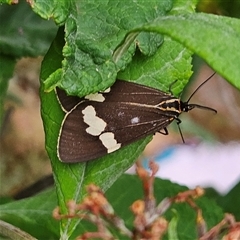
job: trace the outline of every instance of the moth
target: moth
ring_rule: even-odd
[[[64,90],[56,88],[57,97],[65,115],[61,125],[58,138],[57,153],[58,157],[62,162],[69,163],[84,162],[98,158],[115,151],[135,141],[157,132],[164,134],[168,134],[167,127],[172,121],[176,120],[178,124],[182,123],[178,116],[183,112],[187,112],[195,108],[199,108],[217,112],[216,110],[208,107],[189,103],[190,100],[200,87],[210,79],[212,75],[196,89],[185,103],[180,98],[173,96],[170,88],[170,94],[153,88],[138,84],[121,80],[117,80],[114,85],[102,92],[88,95],[82,98],[75,96],[67,96]],[[182,134],[179,127],[181,137]]]

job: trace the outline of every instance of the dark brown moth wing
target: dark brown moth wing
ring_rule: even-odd
[[[104,118],[107,123],[108,123],[105,129],[105,132],[113,132],[116,140],[124,146],[149,135],[157,132],[166,127],[174,120],[174,116],[166,115],[166,113],[158,109],[153,108],[143,105],[127,106],[132,103],[117,103],[111,107],[112,103],[104,103],[105,113],[103,117],[102,111],[97,111],[99,107],[102,107],[96,105],[95,108],[100,118]]]
[[[153,108],[147,108],[142,105],[137,105],[133,107],[128,103],[118,102],[117,103],[107,102],[101,103],[93,101],[83,102],[66,115],[60,132],[58,146],[58,155],[60,160],[64,162],[82,162],[101,157],[133,142],[146,136],[154,133],[168,126],[175,117],[166,116],[166,114],[160,110]],[[98,121],[102,121],[106,123],[102,132],[95,136],[92,135],[87,132],[89,125],[85,123],[84,117],[87,117],[83,113],[86,108],[91,107],[96,111],[96,117],[92,126],[98,128]],[[104,143],[100,138],[106,134],[110,134],[111,135],[106,146]]]
[[[59,159],[64,162],[79,162],[88,161],[100,157],[117,150],[122,147],[146,136],[159,131],[165,128],[175,119],[180,123],[179,115],[183,112],[187,112],[195,108],[207,109],[216,112],[214,109],[203,106],[188,103],[193,95],[204,83],[210,79],[209,78],[199,86],[190,97],[187,102],[183,102],[178,98],[164,92],[148,87],[134,83],[118,80],[111,88],[99,93],[87,95],[83,98],[73,97],[68,97],[63,91],[57,90],[58,98],[61,105],[66,114],[61,126],[59,134],[57,151]]]
[[[153,88],[138,84],[121,80],[117,80],[114,85],[110,87],[110,92],[106,93],[102,93],[106,98],[104,102],[126,102],[141,103],[145,104],[154,105],[166,100],[173,98],[177,98],[169,94]]]
[[[80,98],[76,96],[68,96],[65,91],[57,87],[55,91],[59,102],[64,112],[68,112],[75,106],[80,102],[84,100],[84,98]]]
[[[95,94],[102,94],[105,98],[104,102],[133,102],[140,103],[157,104],[162,101],[164,101],[172,97],[175,98],[169,94],[153,88],[130,82],[127,82],[123,80],[117,80],[113,86],[112,85],[109,92],[100,92]],[[80,98],[76,96],[68,96],[65,91],[57,87],[56,89],[56,93],[58,100],[61,105],[62,109],[66,112],[68,112],[75,106],[80,102],[81,102],[86,98]]]
[[[61,161],[66,162],[81,162],[96,158],[97,156],[96,151],[98,152],[100,157],[106,153],[106,149],[103,145],[99,144],[99,137],[91,135],[86,132],[88,125],[83,122],[83,115],[81,111],[83,107],[79,106],[79,107],[68,113],[63,120],[61,128],[59,133],[57,151],[58,157]]]
[[[64,119],[59,133],[58,144],[58,156],[61,161],[66,162],[81,162],[86,161],[100,157],[117,150],[121,147],[129,144],[148,135],[152,134],[168,126],[175,116],[159,109],[157,105],[162,102],[171,99],[176,98],[164,92],[138,84],[119,80],[117,80],[115,84],[109,89],[101,93],[91,94],[83,98],[68,96],[61,90],[57,90],[58,97],[63,109],[67,112]]]

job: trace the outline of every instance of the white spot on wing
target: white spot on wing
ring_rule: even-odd
[[[94,136],[99,136],[104,130],[107,124],[100,118],[96,116],[96,112],[93,106],[89,105],[91,106],[87,106],[84,110],[82,110],[83,115],[83,119],[85,123],[89,125],[89,126],[86,130],[86,132]]]
[[[104,102],[105,98],[101,93],[93,93],[95,94],[90,94],[86,96],[85,95],[85,99],[87,99],[93,101],[100,102]]]
[[[139,119],[140,121],[139,117],[135,117],[131,119],[131,124],[134,124],[139,123]]]
[[[113,152],[117,150],[121,147],[121,143],[117,143],[117,142],[114,137],[114,134],[111,132],[107,132],[102,134],[99,136],[99,138],[102,142],[103,145],[107,148],[107,152],[109,153]]]
[[[102,92],[104,93],[106,93],[110,92],[111,88],[110,87],[106,89]]]
[[[124,112],[119,112],[118,115],[118,117],[124,116]]]

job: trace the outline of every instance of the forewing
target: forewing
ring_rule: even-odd
[[[113,132],[115,137],[116,141],[124,146],[149,135],[158,132],[162,129],[168,126],[174,119],[174,116],[168,115],[164,112],[154,107],[147,107],[144,105],[139,104],[134,106],[130,103],[118,103],[114,104],[110,103],[105,103],[103,107],[104,107],[104,111],[98,111],[98,107],[102,109],[102,106],[95,106],[97,112],[99,117],[104,119],[108,123],[105,132]]]
[[[86,106],[86,104],[80,104],[70,112],[66,114],[61,126],[59,134],[57,151],[59,159],[64,162],[81,162],[96,158],[107,154],[106,148],[99,142],[99,136],[94,136],[86,132],[86,130],[89,126],[83,121],[83,115],[82,111]]]
[[[110,102],[101,103],[92,101],[88,101],[80,104],[65,116],[61,129],[58,144],[58,154],[60,159],[64,162],[79,162],[86,161],[100,157],[112,152],[113,152],[121,147],[129,144],[148,135],[152,134],[168,126],[169,124],[174,118],[167,116],[159,110],[154,108],[147,108],[142,105],[136,105],[132,106],[131,104],[119,102],[116,103]],[[88,115],[92,118],[91,127],[86,123],[87,116],[86,109],[91,107],[96,111],[96,115]],[[92,129],[102,129],[94,136],[92,135],[92,131],[88,131],[92,126]],[[106,123],[104,129],[100,126],[102,123]],[[101,139],[107,135],[108,139]]]
[[[66,114],[60,130],[58,142],[58,155],[60,160],[64,162],[79,162],[86,161],[103,156],[108,153],[115,151],[121,147],[131,143],[146,136],[154,133],[168,126],[174,119],[174,115],[170,115],[156,107],[163,101],[168,100],[175,97],[161,91],[151,88],[133,83],[118,80],[110,89],[110,91],[89,95],[84,98],[68,96],[61,90],[57,90],[58,98]]]
[[[175,97],[170,94],[164,92],[156,89],[145,86],[130,82],[128,82],[121,80],[117,80],[113,86],[111,86],[110,91],[109,93],[103,93],[103,94],[106,98],[105,102],[129,102],[143,104],[155,105],[161,102],[162,101],[168,100]]]

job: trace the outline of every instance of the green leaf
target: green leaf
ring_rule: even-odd
[[[160,17],[157,21],[145,25],[132,31],[133,32],[145,31],[162,33],[167,35],[185,46],[205,60],[212,68],[228,80],[231,84],[240,89],[240,83],[239,79],[240,71],[239,65],[240,53],[239,49],[240,43],[240,20],[227,17],[201,13],[195,13],[193,14],[187,14],[170,16]]]
[[[177,83],[173,85],[172,89],[171,89],[176,96],[179,96],[190,77],[192,73],[191,68],[192,57],[192,52],[190,51],[181,44],[165,36],[164,39],[164,43],[157,50],[154,55],[150,56],[144,56],[137,50],[131,61],[126,68],[118,73],[118,79],[127,79],[127,81],[131,81],[145,85],[168,92],[169,92],[169,87],[173,82],[177,80]],[[182,1],[174,1],[172,8],[168,15],[192,12],[195,8],[197,1],[193,0],[193,1],[184,2],[184,6]],[[125,39],[118,47],[115,51],[113,57],[119,58],[120,56],[115,55],[121,55],[122,49],[127,48],[130,44],[128,41],[128,35],[131,41],[136,37],[136,31],[127,35]],[[129,36],[132,34],[134,36]]]
[[[240,189],[240,182],[238,182],[229,192],[229,193],[224,196],[219,196],[216,198],[216,202],[223,208],[225,212],[232,213],[235,217],[237,221],[240,221],[240,209],[238,204],[240,201],[240,193],[239,195]]]
[[[56,33],[57,29],[53,22],[44,20],[38,16],[33,12],[28,4],[24,1],[20,1],[18,5],[1,5],[0,8],[1,23],[0,26],[0,53],[12,56],[16,58],[27,56],[35,57],[40,55],[44,55],[48,48]]]
[[[46,93],[46,86],[55,86],[60,79],[61,70],[66,75],[66,58],[64,61],[64,56],[72,56],[69,50],[69,43],[71,47],[70,51],[74,50],[74,60],[85,58],[84,65],[88,68],[96,69],[96,63],[102,64],[100,60],[105,58],[109,53],[105,54],[106,51],[120,44],[127,30],[120,30],[122,39],[118,36],[112,35],[107,36],[108,31],[106,30],[101,33],[92,22],[95,18],[87,18],[82,22],[76,22],[82,27],[78,27],[80,39],[77,38],[71,39],[72,43],[67,39],[67,43],[63,43],[63,29],[60,30],[56,38],[44,59],[42,66],[41,79],[41,98],[42,106],[41,110],[46,136],[46,148],[51,160],[59,204],[63,212],[66,212],[66,202],[71,199],[79,201],[85,196],[85,185],[93,182],[101,187],[104,191],[108,189],[117,178],[132,165],[149,141],[151,137],[139,141],[116,152],[96,160],[84,163],[74,164],[65,164],[60,162],[56,155],[57,149],[57,141],[60,128],[64,114],[56,98],[54,91]],[[191,60],[190,53],[183,47],[179,44],[167,38],[155,55],[147,56],[137,51],[131,64],[130,69],[120,73],[126,79],[133,80],[131,76],[135,76],[134,81],[159,88],[163,87],[167,90],[172,82],[177,79],[182,80],[176,85],[175,92],[180,92],[191,74]],[[73,88],[82,93],[82,84],[80,80],[84,82],[84,88],[93,91],[101,90],[100,84],[96,83],[94,77],[96,72],[91,72],[91,76],[86,75],[85,70],[75,63],[68,69],[76,74],[74,82],[71,78],[71,72],[65,76],[70,79],[62,81],[62,87],[69,93],[74,93]],[[68,238],[72,233],[77,223],[75,220],[63,220],[61,224],[61,234],[64,238]],[[156,49],[156,45],[152,47],[152,38],[150,37],[145,40],[140,40],[147,46],[142,45],[140,49],[152,54]],[[108,77],[116,74],[116,67],[107,71],[108,76],[103,77],[105,87],[109,86]],[[96,10],[92,4],[87,1],[83,1],[82,4],[86,4],[83,9],[92,16],[91,10]],[[108,16],[104,7],[106,7],[106,1],[97,3],[104,6],[98,6],[104,12],[97,16],[105,19],[104,14]],[[128,15],[122,15],[123,19],[118,19],[119,22],[124,22],[127,16],[130,22],[133,16],[129,13]],[[124,56],[120,66],[125,66],[131,59]],[[101,76],[104,76],[105,60],[103,62],[103,68],[98,68]],[[109,25],[115,25],[113,16],[117,10],[112,9],[112,17],[108,18],[114,22]],[[148,10],[154,7],[148,3],[149,7],[146,7],[145,15],[149,15]],[[75,28],[71,28],[67,26],[67,38],[70,34],[70,29],[74,32]],[[78,76],[78,74],[83,74],[86,78],[87,82]],[[133,7],[127,7],[133,10],[137,3],[133,3]],[[93,44],[92,40],[95,35],[97,40]],[[60,67],[63,59],[63,68]],[[68,85],[75,86],[69,89]],[[110,27],[110,33],[112,33],[112,27]],[[139,63],[143,65],[139,69]],[[158,9],[160,12],[165,10]],[[83,35],[85,30],[86,36]],[[84,46],[84,54],[82,51]],[[144,75],[145,79],[140,75]]]
[[[104,190],[108,189],[115,180],[125,171],[129,168],[132,163],[143,150],[150,138],[139,141],[132,146],[126,148],[119,154],[117,152],[100,159],[86,163],[76,164],[65,164],[60,162],[56,155],[57,149],[57,140],[62,120],[63,120],[64,114],[56,98],[55,92],[45,93],[42,84],[41,95],[42,106],[41,110],[44,123],[44,127],[46,135],[46,148],[52,163],[53,171],[57,192],[60,208],[66,211],[66,202],[71,199],[78,201],[82,199],[85,193],[84,186],[93,182],[98,185]],[[42,66],[41,79],[45,79],[54,69],[58,69],[61,64],[61,59],[60,50],[63,45],[62,36],[63,32],[61,28],[58,34],[43,62]],[[75,222],[71,220],[67,221],[63,221],[62,225],[63,229],[63,235],[69,234],[70,235],[74,228]]]
[[[70,5],[71,7],[71,1],[48,0],[34,0],[29,2],[31,6],[33,11],[41,16],[42,18],[47,19],[47,20],[52,18],[58,25],[63,25],[69,15],[69,11],[71,11]]]
[[[181,93],[192,73],[191,68],[191,52],[189,51],[180,44],[174,41],[167,37],[164,38],[164,43],[157,51],[155,55],[148,57],[144,57],[136,53],[132,61],[125,70],[118,73],[118,79],[128,79],[128,81],[139,83],[158,89],[169,92],[169,87],[173,82],[177,80],[177,83],[173,85],[172,89],[173,93],[177,96]]]
[[[9,4],[13,4],[12,3],[13,0],[0,0],[1,5],[3,3]]]
[[[59,225],[57,221],[52,217],[52,213],[53,209],[57,206],[56,195],[52,188],[40,194],[30,198],[16,201],[1,205],[0,206],[0,219],[12,224],[13,225],[30,234],[38,239],[57,239],[59,236]]]
[[[130,61],[135,51],[136,46],[132,44],[130,48],[126,49],[123,58],[116,64],[112,58],[113,52],[122,40],[127,32],[131,29],[147,22],[152,21],[158,17],[166,14],[171,8],[171,0],[161,1],[151,1],[151,4],[145,1],[138,1],[127,4],[123,1],[108,1],[104,0],[99,2],[85,1],[74,1],[71,7],[71,14],[67,19],[65,25],[65,45],[63,49],[63,54],[64,58],[62,71],[62,79],[58,79],[60,87],[65,89],[69,95],[73,95],[84,96],[90,93],[105,89],[115,82],[118,70],[125,68]],[[145,55],[153,55],[162,42],[162,37],[158,34],[150,33],[141,33],[137,38],[135,42],[141,52]]]
[[[173,209],[173,213],[175,214],[170,221],[168,227],[168,239],[171,240],[179,240],[178,236],[177,227],[179,221],[178,216],[178,214],[175,209]]]

